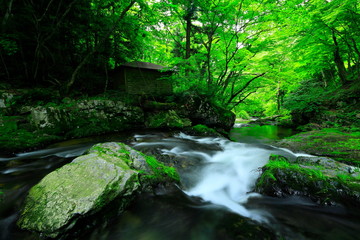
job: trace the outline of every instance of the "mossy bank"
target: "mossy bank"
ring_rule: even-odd
[[[360,129],[356,128],[351,129],[339,128],[325,128],[323,129],[300,133],[293,136],[274,143],[275,146],[287,148],[295,152],[302,152],[318,156],[322,156],[329,157],[341,162],[356,166],[360,166]]]
[[[186,128],[201,124],[217,129],[221,132],[229,131],[234,124],[235,116],[232,112],[221,107],[214,103],[208,97],[192,93],[187,93],[149,100],[147,96],[123,96],[119,93],[107,94],[92,97],[64,98],[57,96],[40,94],[41,91],[50,91],[45,89],[39,89],[24,93],[20,92],[11,98],[2,100],[7,103],[0,110],[0,148],[1,152],[12,153],[42,147],[54,142],[69,139],[113,133],[130,130],[148,129],[177,130]]]
[[[360,207],[360,168],[341,163],[325,157],[298,157],[292,161],[282,156],[276,155],[271,155],[268,163],[261,169],[262,173],[256,184],[255,191],[267,195],[275,197],[285,197],[293,195],[308,197],[319,204],[330,205],[339,203],[344,205],[356,207]]]

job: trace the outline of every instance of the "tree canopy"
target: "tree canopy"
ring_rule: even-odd
[[[282,111],[284,100],[303,85],[309,82],[317,83],[325,89],[359,84],[360,76],[360,3],[356,0],[176,0],[130,0],[116,1],[54,0],[22,1],[9,0],[0,2],[1,21],[0,42],[0,81],[15,86],[50,86],[59,87],[65,92],[75,87],[80,90],[95,91],[106,88],[105,84],[109,70],[129,61],[145,61],[168,66],[176,69],[173,79],[176,91],[196,90],[211,97],[225,107],[239,111],[244,108],[252,114],[274,114]]]

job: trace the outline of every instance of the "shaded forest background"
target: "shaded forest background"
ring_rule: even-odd
[[[313,118],[322,112],[342,110],[343,120],[352,122],[360,120],[356,117],[360,84],[360,3],[356,0],[201,0],[124,0],[120,1],[80,0],[22,0],[9,0],[0,2],[1,29],[0,34],[0,88],[25,88],[46,87],[59,90],[64,96],[75,92],[89,95],[101,93],[107,90],[109,72],[117,66],[129,61],[144,61],[168,66],[176,71],[172,78],[176,92],[195,91],[210,97],[220,105],[236,112],[238,116],[245,118],[253,116],[287,115],[291,113]]]

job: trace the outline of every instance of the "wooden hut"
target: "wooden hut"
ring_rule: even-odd
[[[172,94],[172,85],[169,76],[173,73],[170,71],[163,71],[167,67],[146,62],[141,62],[137,61],[124,64],[114,69],[112,76],[112,80],[116,87],[124,90],[130,94],[137,94],[168,95]]]

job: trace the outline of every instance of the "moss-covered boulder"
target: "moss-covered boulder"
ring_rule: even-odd
[[[360,169],[356,167],[344,164],[325,157],[298,157],[295,161],[291,161],[282,156],[276,155],[271,155],[269,161],[269,163],[262,168],[262,173],[256,184],[255,191],[265,195],[277,197],[286,197],[292,195],[306,196],[321,204],[331,204],[340,203],[346,205],[360,207]]]
[[[223,137],[223,135],[215,130],[215,129],[209,127],[205,125],[199,124],[196,125],[189,128],[186,128],[184,132],[191,135],[200,136],[221,137]]]
[[[108,204],[115,199],[121,200],[120,211],[126,207],[131,200],[133,195],[155,182],[166,181],[178,181],[179,178],[176,171],[172,168],[167,167],[153,158],[142,154],[122,143],[104,143],[93,146],[86,155],[81,156],[75,159],[70,163],[58,169],[44,177],[38,184],[31,188],[25,202],[18,224],[20,228],[40,233],[44,236],[54,238],[70,229],[74,227],[79,220],[92,215],[102,210]]]
[[[324,129],[311,131],[297,134],[288,138],[282,140],[274,144],[279,147],[287,148],[295,152],[303,152],[314,155],[319,156],[324,156],[329,157],[342,162],[356,166],[360,166],[360,131],[345,131],[341,129],[335,128],[326,128]]]
[[[170,111],[165,111],[149,114],[146,121],[145,125],[149,128],[175,128],[180,129],[186,127],[191,126],[191,121],[187,118],[182,118],[177,114],[175,110],[168,110]]]
[[[209,96],[188,92],[183,95],[179,101],[181,105],[178,112],[180,116],[187,116],[191,120],[194,125],[198,124],[202,124],[214,128],[219,128],[228,131],[233,127],[236,117],[234,113],[214,103]]]

